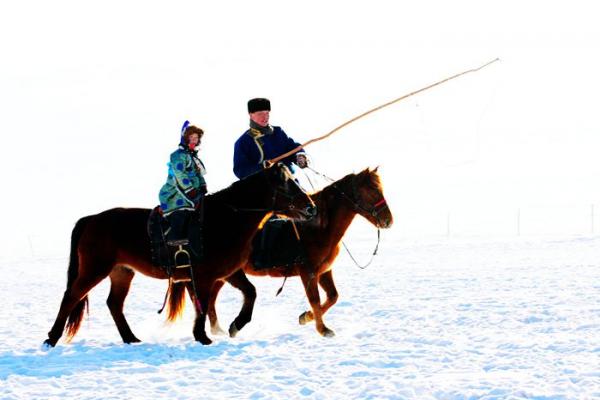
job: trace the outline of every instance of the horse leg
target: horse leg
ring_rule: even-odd
[[[319,284],[325,292],[327,297],[326,301],[321,305],[322,315],[323,315],[337,302],[338,298],[338,293],[333,280],[332,271],[330,270],[320,275],[319,280]],[[303,325],[309,322],[313,321],[314,317],[312,311],[306,311],[299,316],[299,321],[301,325]]]
[[[192,300],[196,312],[196,316],[193,329],[193,333],[195,340],[200,342],[205,345],[211,344],[212,340],[206,335],[205,326],[210,296],[212,287],[215,281],[207,282],[207,280],[201,280],[203,281],[196,280],[194,286],[190,283],[187,284],[188,291]]]
[[[58,313],[54,323],[51,329],[48,333],[48,339],[44,340],[44,345],[54,347],[62,335],[64,330],[67,319],[71,311],[75,306],[82,298],[72,294],[72,289],[67,289],[64,293]]]
[[[251,320],[254,305],[256,297],[256,290],[253,284],[248,279],[242,269],[240,269],[226,279],[234,287],[240,290],[244,295],[244,302],[239,314],[230,325],[229,330],[230,337],[235,337],[240,330]]]
[[[73,325],[68,328],[69,340],[73,337],[79,328],[80,323],[87,304],[87,295],[89,291],[105,278],[109,274],[102,274],[94,277],[84,276],[77,276],[72,285],[65,290],[56,319],[51,329],[48,333],[48,339],[44,341],[44,345],[54,347],[62,335],[68,320],[70,317],[69,325]],[[78,315],[71,315],[72,312]]]
[[[131,282],[135,274],[132,270],[121,266],[118,266],[112,270],[109,276],[111,281],[111,287],[109,295],[107,299],[107,305],[124,343],[131,344],[129,343],[141,342],[132,332],[123,313],[123,305],[130,288]]]
[[[217,280],[214,284],[212,288],[209,302],[208,311],[208,317],[210,322],[211,328],[211,333],[215,335],[224,334],[224,330],[221,328],[218,320],[218,316],[216,312],[216,303],[218,295],[221,289],[226,282],[222,280]]]
[[[318,289],[318,278],[312,273],[306,274],[302,272],[301,277],[307,297],[312,309],[312,313],[316,324],[316,329],[322,336],[331,337],[335,335],[332,330],[325,326],[322,316],[322,312],[320,302],[320,297]]]

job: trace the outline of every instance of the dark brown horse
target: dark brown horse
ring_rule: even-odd
[[[299,318],[300,325],[316,320],[316,329],[322,336],[333,336],[334,332],[323,323],[323,315],[336,303],[338,296],[332,273],[332,265],[339,252],[341,239],[356,215],[361,215],[378,228],[389,228],[393,222],[393,218],[384,196],[381,182],[377,170],[366,169],[358,174],[350,174],[326,187],[312,196],[318,211],[317,217],[307,221],[296,222],[300,239],[306,251],[306,262],[290,266],[256,271],[250,260],[242,267],[245,272],[252,275],[278,277],[300,276],[312,310],[303,312]],[[215,307],[216,298],[225,281],[220,280],[215,283],[208,310],[212,332],[217,333],[222,331],[219,325]],[[325,302],[321,303],[318,285],[324,290],[327,296]],[[235,336],[237,330],[229,328],[230,336]],[[177,301],[172,296],[173,307],[177,306]]]
[[[245,293],[253,294],[255,290],[240,268],[248,262],[250,241],[257,231],[261,222],[274,212],[294,218],[303,218],[312,212],[314,205],[308,195],[298,186],[285,166],[277,165],[236,182],[229,187],[206,197],[203,203],[204,211],[203,234],[204,251],[202,262],[193,266],[193,282],[179,283],[187,288],[196,308],[196,317],[193,330],[194,338],[204,344],[212,343],[205,333],[205,322],[212,287],[216,280],[225,279]],[[54,346],[62,335],[65,325],[69,341],[79,329],[88,301],[88,292],[106,277],[110,277],[111,287],[107,303],[123,341],[129,343],[140,341],[132,332],[123,314],[123,305],[136,271],[157,279],[169,279],[165,269],[152,264],[150,243],[146,230],[150,209],[136,209],[116,208],[80,219],[73,228],[67,285],[56,320],[44,344]],[[250,295],[232,325],[240,329],[250,320],[255,296]],[[190,280],[190,269],[177,269],[173,280]],[[175,319],[178,310],[169,308],[169,319]]]

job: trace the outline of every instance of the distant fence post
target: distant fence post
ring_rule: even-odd
[[[595,233],[594,218],[595,220],[594,209],[594,204],[592,204],[591,207],[590,219],[591,221],[591,234],[594,235]]]
[[[520,236],[521,234],[521,211],[519,207],[517,210],[517,236]]]
[[[35,257],[34,247],[32,242],[31,235],[27,235],[27,237],[32,258],[36,258]]]

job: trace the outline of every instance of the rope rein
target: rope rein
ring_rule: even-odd
[[[346,244],[342,239],[341,242],[344,248],[355,265],[360,269],[366,269],[373,261],[377,253],[380,242],[381,235],[379,226],[377,226],[377,242],[373,252],[369,261],[365,265],[361,266],[357,261]],[[333,187],[341,194],[345,197],[354,205],[356,209],[360,209],[364,211],[367,211],[343,191],[335,185]],[[311,167],[307,166],[308,169],[316,174],[321,176],[326,179],[332,182],[336,182],[333,179],[322,173],[315,170]],[[385,198],[375,204],[374,209],[375,209],[385,203]],[[314,190],[316,189],[309,178],[308,180]],[[374,216],[377,218],[377,215]]]

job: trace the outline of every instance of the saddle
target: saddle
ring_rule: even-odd
[[[167,244],[166,237],[166,233],[170,227],[168,220],[163,216],[162,211],[158,205],[150,213],[147,223],[147,231],[151,246],[152,261],[153,265],[166,269],[170,274],[171,268],[189,264],[197,264],[202,260],[203,254],[202,226],[201,221],[197,218],[191,218],[189,222],[188,233],[189,242],[183,241],[175,243],[177,246]]]
[[[252,246],[251,260],[255,270],[259,270],[277,267],[285,268],[297,264],[303,264],[306,260],[306,254],[305,249],[301,241],[297,238],[292,221],[288,219],[275,217],[268,220],[263,227],[258,232],[253,239]]]

